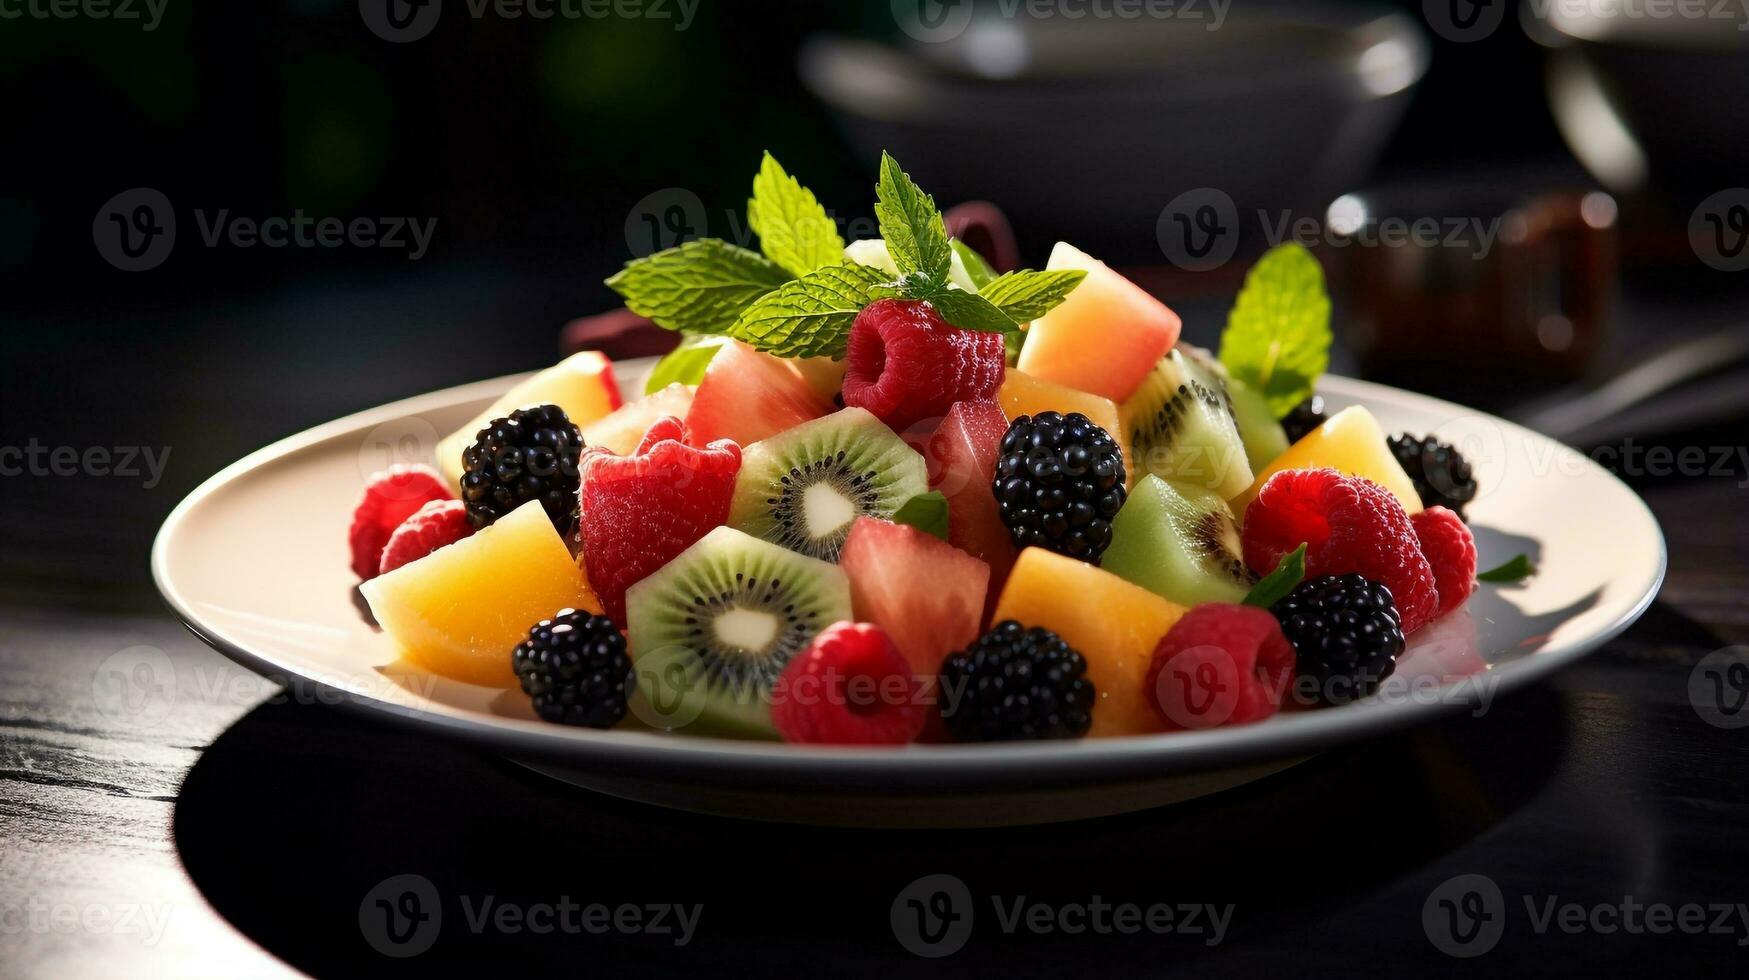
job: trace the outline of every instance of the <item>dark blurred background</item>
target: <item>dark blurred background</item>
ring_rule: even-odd
[[[1055,238],[1073,240],[1131,272],[1185,314],[1189,339],[1212,344],[1246,266],[1289,222],[1310,219],[1338,301],[1339,368],[1508,410],[1531,394],[1564,400],[1686,336],[1738,331],[1749,254],[1718,252],[1749,233],[1749,192],[1729,190],[1749,159],[1738,94],[1749,78],[1738,22],[1628,20],[1539,18],[1505,2],[1064,4],[727,1],[485,6],[303,0],[248,4],[138,0],[99,19],[82,6],[12,5],[0,22],[0,94],[8,108],[0,194],[0,279],[5,375],[0,401],[5,444],[170,447],[168,467],[148,494],[114,480],[5,479],[0,492],[11,513],[70,515],[13,525],[0,565],[9,588],[82,600],[99,588],[151,605],[143,555],[158,521],[183,494],[232,458],[322,420],[431,388],[540,366],[556,358],[563,324],[616,306],[602,280],[631,255],[691,234],[745,235],[741,211],[761,150],[772,151],[843,219],[867,219],[877,150],[886,145],[945,204],[988,197],[1011,218],[1023,262],[1041,264]],[[218,217],[363,220],[381,236],[410,220],[430,241],[274,247],[203,238]],[[1394,245],[1346,242],[1360,218],[1433,219],[1442,242]],[[165,205],[177,225],[169,253],[134,259],[102,252],[155,226],[141,200]],[[1174,233],[1224,215],[1215,261],[1186,256]],[[125,539],[87,513],[123,508]]]
[[[713,939],[682,963],[631,941],[463,944],[443,962],[502,968],[507,958],[737,975],[811,970],[830,957],[845,977],[918,971],[884,929],[893,889],[919,867],[954,867],[993,890],[1243,898],[1247,928],[1219,959],[1186,943],[1017,944],[999,976],[1078,970],[1252,976],[1350,964],[1420,977],[1458,973],[1415,926],[1429,889],[1457,872],[1485,871],[1527,895],[1739,900],[1742,733],[1698,724],[1685,686],[1700,655],[1744,639],[1742,527],[1749,336],[1749,13],[1709,2],[1198,0],[425,0],[0,0],[0,657],[0,903],[171,901],[174,939],[148,950],[131,936],[0,931],[0,974],[49,977],[165,972],[258,976],[284,962],[320,975],[435,965],[377,957],[351,932],[358,895],[384,874],[427,868],[443,887],[546,896],[559,880],[614,900],[683,879],[726,914]],[[1235,793],[1113,821],[970,835],[844,835],[681,815],[564,789],[478,752],[311,705],[212,696],[179,705],[172,734],[105,717],[92,696],[104,658],[149,642],[203,677],[216,661],[161,608],[146,563],[157,526],[186,493],[245,453],[324,421],[415,393],[551,364],[568,325],[618,307],[602,280],[629,257],[695,234],[744,239],[748,182],[767,148],[864,237],[883,146],[946,206],[980,197],[1001,208],[1023,263],[1040,265],[1060,237],[1111,261],[1178,309],[1191,342],[1214,344],[1246,267],[1284,234],[1311,244],[1329,272],[1338,337],[1334,370],[1444,395],[1519,419],[1598,455],[1644,495],[1670,537],[1670,573],[1658,604],[1622,639],[1490,715],[1385,737]],[[1734,937],[1529,936],[1519,929],[1490,966],[1584,975],[1729,961]],[[1624,448],[1662,445],[1729,449],[1727,469],[1699,474],[1620,464]],[[346,231],[275,248],[250,239],[254,223],[303,217]],[[1336,866],[1304,860],[1335,841]]]

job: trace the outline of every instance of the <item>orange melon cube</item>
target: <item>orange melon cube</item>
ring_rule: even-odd
[[[1124,455],[1129,483],[1133,484],[1138,476],[1130,458],[1130,451],[1117,404],[1107,398],[1063,385],[1033,377],[1018,369],[1009,369],[996,398],[1009,421],[1023,415],[1034,415],[1046,411],[1055,411],[1063,414],[1080,413],[1105,430],[1117,441]]]
[[[1166,726],[1152,705],[1146,679],[1149,662],[1159,641],[1187,610],[1097,567],[1036,547],[1022,550],[998,602],[992,621],[1012,619],[1026,626],[1039,626],[1053,631],[1084,656],[1097,695],[1090,734],[1096,737],[1161,732]]]
[[[512,651],[533,625],[565,608],[589,608],[593,597],[576,562],[538,501],[531,501],[477,533],[367,582],[360,587],[379,625],[395,640],[408,660],[437,674],[481,686],[508,687],[517,683],[509,662]]]
[[[1016,366],[1034,377],[1080,389],[1120,403],[1128,399],[1155,365],[1178,340],[1182,322],[1175,312],[1138,286],[1093,257],[1060,241],[1050,256],[1046,270],[1083,270],[1087,275],[1060,304],[1031,323]]]

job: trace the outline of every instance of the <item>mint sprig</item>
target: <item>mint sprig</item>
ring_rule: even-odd
[[[1306,248],[1290,241],[1269,250],[1248,273],[1221,338],[1220,360],[1230,374],[1262,394],[1277,417],[1283,417],[1313,392],[1316,379],[1327,369],[1332,338],[1330,326],[1331,303],[1326,291],[1322,268]]]
[[[752,195],[747,206],[749,225],[759,237],[761,252],[797,277],[824,266],[842,264],[844,243],[834,222],[812,192],[787,173],[768,151],[752,184]]]
[[[723,335],[687,334],[675,349],[662,357],[652,369],[645,387],[645,394],[654,393],[674,383],[689,385],[699,384],[717,352],[730,341]]]
[[[1242,604],[1262,608],[1267,610],[1287,596],[1303,581],[1305,572],[1304,560],[1308,545],[1303,543],[1293,551],[1280,559],[1275,569],[1254,585],[1244,598]]]
[[[1477,574],[1476,578],[1480,581],[1494,583],[1517,583],[1536,574],[1536,568],[1526,554],[1518,554],[1504,564]]]
[[[945,284],[923,283],[907,280],[900,287],[906,298],[927,300],[949,325],[962,329],[986,332],[1010,333],[1020,330],[1020,324],[1002,309],[979,294],[967,292]]]
[[[891,155],[883,151],[880,166],[875,211],[881,233],[903,278],[918,274],[936,282],[946,283],[951,263],[951,249],[943,220],[932,198],[921,190],[901,168]]]
[[[791,278],[780,266],[752,251],[715,239],[697,239],[628,263],[621,271],[605,282],[625,299],[627,307],[668,329],[709,334],[727,331],[747,306]]]
[[[1051,270],[1045,271],[1019,270],[1001,275],[979,289],[979,295],[998,307],[1012,319],[1018,322],[1026,322],[1041,317],[1064,300],[1067,296],[1085,277],[1085,270]]]
[[[762,351],[782,357],[844,356],[851,327],[862,308],[876,300],[898,295],[898,290],[880,270],[854,264],[823,267],[770,291],[745,308],[727,333]]]

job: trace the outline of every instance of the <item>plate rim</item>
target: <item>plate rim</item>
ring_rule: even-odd
[[[1034,784],[1043,778],[1076,783],[1144,778],[1301,755],[1428,721],[1466,707],[1469,701],[1447,696],[1469,679],[1442,684],[1435,701],[1370,702],[1280,716],[1263,725],[1055,742],[971,745],[913,745],[879,748],[817,746],[621,731],[596,731],[478,713],[438,704],[440,710],[398,703],[328,683],[225,639],[204,622],[176,585],[169,566],[173,544],[201,503],[244,475],[358,429],[433,410],[451,408],[464,399],[490,400],[532,371],[427,392],[346,415],[273,442],[220,469],[177,504],[158,529],[151,551],[152,578],[167,608],[203,643],[250,670],[281,682],[293,677],[331,695],[342,706],[516,757],[543,759],[591,770],[681,775],[709,782],[747,783],[752,778],[788,783],[825,776],[857,786],[929,787],[956,790]],[[1582,453],[1583,466],[1615,483],[1640,510],[1657,542],[1656,563],[1633,602],[1608,623],[1584,637],[1539,648],[1535,655],[1495,666],[1492,697],[1525,687],[1615,639],[1643,614],[1659,594],[1668,569],[1667,542],[1655,515],[1635,491]],[[1397,402],[1454,415],[1482,418],[1516,435],[1565,445],[1513,422],[1448,401],[1363,380],[1327,374],[1319,383],[1320,392],[1368,402]],[[622,369],[645,363],[638,359],[616,362]]]

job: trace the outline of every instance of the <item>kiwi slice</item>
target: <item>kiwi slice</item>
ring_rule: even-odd
[[[1133,475],[1152,474],[1170,482],[1218,493],[1224,501],[1234,498],[1248,488],[1254,479],[1225,385],[1210,363],[1176,348],[1159,361],[1120,410],[1120,422],[1127,436]]]
[[[727,524],[745,532],[813,558],[836,562],[852,523],[859,516],[890,518],[908,499],[928,491],[925,460],[872,414],[861,408],[849,408],[797,426],[745,448]]]
[[[1223,369],[1222,373],[1250,469],[1255,474],[1263,470],[1290,446],[1285,430],[1262,395],[1244,382],[1228,377]]]
[[[1256,580],[1243,561],[1240,532],[1229,505],[1214,491],[1172,484],[1148,474],[1139,481],[1112,524],[1112,542],[1102,558],[1100,567],[1185,607],[1204,602],[1240,602]]]
[[[647,723],[672,730],[746,737],[777,737],[771,717],[770,690],[786,665],[826,626],[852,617],[848,578],[838,566],[800,555],[728,527],[718,527],[627,593],[628,638],[639,690],[633,713]]]

